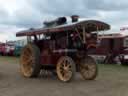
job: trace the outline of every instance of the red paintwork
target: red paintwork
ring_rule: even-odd
[[[86,21],[76,22],[69,25],[67,24],[54,27],[50,28],[46,28],[34,29],[23,31],[17,33],[16,36],[33,36],[35,37],[34,41],[32,41],[34,44],[38,46],[41,52],[40,59],[41,64],[44,65],[53,65],[57,64],[58,59],[62,56],[69,56],[76,61],[76,57],[78,59],[77,55],[78,53],[82,53],[83,54],[79,54],[83,56],[84,53],[84,56],[87,55],[87,47],[89,50],[92,46],[92,43],[96,43],[97,39],[97,36],[96,38],[90,37],[86,38],[86,41],[88,42],[84,42],[83,39],[78,41],[78,39],[82,39],[78,37],[80,33],[80,32],[84,32],[83,29],[84,28],[92,37],[92,31],[95,31],[100,30],[98,31],[105,30],[109,30],[111,26],[103,22],[95,20],[88,20]],[[48,36],[52,37],[49,39],[36,39],[38,38],[34,36],[40,36],[42,34],[46,35],[46,37]],[[77,27],[77,32],[76,30]],[[79,45],[79,49],[78,47]]]
[[[126,36],[115,36],[111,37],[113,36],[107,37],[109,36],[102,36],[104,37],[99,37],[101,40],[99,45],[96,50],[96,53],[99,54],[99,53],[104,55],[112,51],[113,52],[122,54],[120,53],[123,53],[124,55],[125,51],[124,53],[125,49],[124,51],[125,48],[123,44],[124,44],[124,39],[128,37]],[[111,46],[112,40],[115,40],[112,42],[114,42]],[[111,47],[112,45],[112,49]]]
[[[57,41],[59,42],[56,41],[56,42],[52,40],[42,40],[44,41],[39,41],[36,43],[37,45],[40,49],[40,50],[44,50],[42,51],[41,52],[41,64],[56,64],[58,59],[63,55],[65,55],[65,52],[59,52],[61,53],[57,52],[53,52],[56,50],[59,50],[60,48],[58,47],[60,46],[55,46],[55,42],[56,44],[59,43],[60,45],[61,40]],[[60,47],[64,49],[66,48],[65,44],[66,46],[66,42],[64,43],[61,43],[62,47],[61,45]],[[62,41],[64,42],[66,40]],[[67,38],[63,38],[65,39]]]
[[[1,43],[0,46],[0,52],[2,55],[5,51],[5,43]]]
[[[0,54],[3,55],[13,55],[14,51],[14,48],[11,48],[15,46],[9,44],[3,43],[1,43],[0,46]]]
[[[111,34],[109,35],[103,35],[99,36],[100,41],[99,46],[98,46],[93,54],[97,55],[101,55],[106,56],[107,59],[108,57],[109,53],[110,54],[114,57],[109,58],[112,59],[109,61],[113,61],[117,55],[118,56],[123,55],[123,56],[128,55],[128,49],[127,51],[128,47],[128,46],[126,47],[124,47],[124,39],[128,37],[128,36],[125,36],[121,34]],[[123,59],[125,60],[124,57]]]

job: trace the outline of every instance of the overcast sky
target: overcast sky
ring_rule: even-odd
[[[85,18],[91,18],[99,20],[103,20],[104,22],[109,23],[112,27],[112,31],[116,31],[120,30],[120,27],[128,25],[128,0],[0,0],[0,41],[5,41],[6,39],[11,40],[16,39],[15,36],[15,32],[32,27],[38,27],[42,26],[42,22],[45,20],[53,19],[59,16],[70,16],[74,14],[78,14],[80,17]]]

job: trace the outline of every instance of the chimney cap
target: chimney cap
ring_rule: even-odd
[[[77,22],[79,18],[79,16],[77,15],[73,15],[71,16],[72,22]]]
[[[71,18],[79,18],[79,15],[72,15]]]

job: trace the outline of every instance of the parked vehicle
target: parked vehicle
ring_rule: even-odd
[[[111,34],[103,34],[98,36],[98,37],[100,40],[99,46],[98,46],[93,54],[102,56],[106,56],[105,57],[103,61],[103,63],[108,64],[120,64],[124,65],[128,64],[128,56],[127,58],[128,54],[128,36],[126,35],[120,34],[122,33],[118,33],[114,34],[115,33]]]
[[[15,56],[20,56],[21,52],[23,47],[21,46],[16,46],[15,44],[14,55]]]
[[[0,55],[4,55],[6,49],[5,46],[7,44],[3,43],[0,43]]]
[[[91,40],[96,42],[97,40],[97,35],[96,31],[100,31],[109,30],[110,26],[107,24],[103,22],[94,20],[78,21],[78,16],[72,16],[72,19],[73,23],[71,24],[66,24],[66,18],[62,17],[51,22],[45,22],[45,28],[36,29],[32,29],[19,32],[16,35],[17,37],[22,36],[27,36],[28,43],[23,49],[20,58],[20,70],[22,75],[29,78],[33,77],[37,77],[39,74],[41,69],[44,69],[49,70],[52,72],[56,72],[57,75],[60,80],[64,82],[68,82],[68,81],[72,80],[75,75],[75,72],[80,72],[80,73],[85,80],[92,80],[96,78],[98,69],[95,61],[92,57],[88,55],[88,51],[91,47]],[[41,38],[41,35],[43,35],[43,38]]]

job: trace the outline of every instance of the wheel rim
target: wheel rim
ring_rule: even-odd
[[[32,50],[28,47],[26,47],[26,49],[25,47],[21,56],[21,65],[20,63],[21,67],[20,65],[21,71],[21,73],[26,77],[30,77],[33,71],[33,62],[34,64],[33,59],[33,54]]]
[[[97,73],[97,68],[96,63],[93,59],[89,58],[85,58],[87,59],[81,61],[80,66],[80,72],[84,79],[89,80],[91,80],[95,78]]]
[[[59,60],[59,63],[57,65],[57,72],[59,79],[65,82],[70,80],[73,74],[73,70],[72,61],[68,58],[61,58],[63,59]]]

